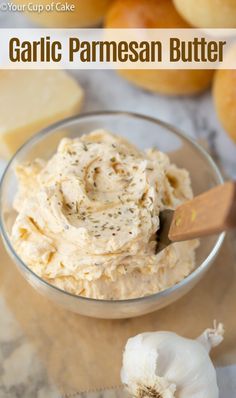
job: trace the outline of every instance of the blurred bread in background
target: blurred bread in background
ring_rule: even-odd
[[[45,27],[54,28],[59,28],[92,27],[97,25],[102,22],[104,16],[106,12],[112,1],[113,0],[62,0],[59,2],[61,7],[66,4],[75,6],[74,11],[48,11],[44,10],[40,13],[31,11],[26,13],[29,19],[41,26]],[[20,5],[27,4],[42,4],[44,7],[51,2],[47,0],[14,0],[15,3]],[[54,4],[55,7],[55,1]]]
[[[185,20],[195,27],[204,28],[236,28],[236,0],[173,0],[174,3],[178,11],[182,16]]]
[[[83,96],[83,92],[81,88],[73,78],[63,71],[51,70],[2,70],[0,73],[0,104],[1,114],[0,137],[0,157],[8,158],[29,138],[34,134],[49,125],[79,112],[82,102]]]
[[[236,69],[220,69],[215,72],[213,87],[213,98],[217,114],[220,121],[222,125],[231,138],[236,142]],[[226,56],[225,62],[231,62],[228,65],[236,64],[236,46],[233,46],[230,50]]]
[[[177,12],[171,0],[116,0],[111,6],[106,17],[105,24],[106,28],[190,28],[190,26]],[[135,70],[119,70],[119,74],[131,82],[145,89],[162,94],[175,95],[186,95],[197,94],[210,86],[214,72],[210,70]]]

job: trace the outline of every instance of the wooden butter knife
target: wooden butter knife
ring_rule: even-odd
[[[158,253],[164,249],[173,242],[189,240],[219,233],[231,229],[236,228],[236,182],[231,181],[218,186],[186,202],[178,207],[175,211],[171,210],[165,210],[160,213],[160,228],[157,232],[157,244],[156,253]]]

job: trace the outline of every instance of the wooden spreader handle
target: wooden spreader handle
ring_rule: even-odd
[[[218,233],[231,229],[236,228],[236,182],[229,182],[218,186],[200,195],[178,207],[175,211],[169,232],[169,239],[172,241],[179,241],[188,240]]]

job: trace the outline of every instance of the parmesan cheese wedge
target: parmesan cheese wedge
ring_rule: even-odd
[[[82,102],[83,96],[83,92],[81,88],[75,80],[63,71],[53,70],[2,70],[0,73],[0,156],[4,158],[8,158],[13,155],[18,148],[29,138],[40,130],[53,123],[75,114],[79,112]]]

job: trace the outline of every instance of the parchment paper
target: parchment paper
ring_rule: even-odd
[[[219,366],[229,365],[236,362],[236,267],[232,244],[228,238],[225,242],[220,254],[211,269],[199,284],[181,300],[162,310],[139,318],[115,321],[90,319],[66,311],[53,304],[33,290],[18,272],[6,253],[1,242],[0,245],[0,292],[4,297],[8,306],[35,348],[38,355],[45,367],[49,376],[62,393],[73,393],[102,387],[106,388],[120,384],[119,374],[121,365],[122,351],[127,339],[131,336],[144,331],[161,330],[171,330],[187,337],[195,338],[206,328],[211,326],[214,319],[224,323],[226,329],[225,340],[213,353],[214,363]]]

